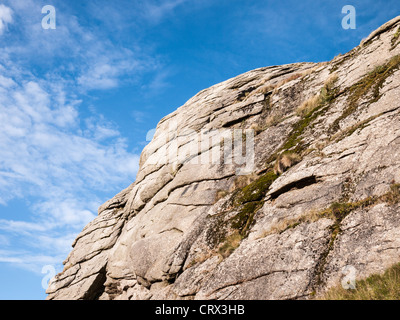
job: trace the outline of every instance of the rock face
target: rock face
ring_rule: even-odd
[[[326,63],[301,63],[257,69],[204,90],[159,123],[153,141],[143,150],[136,182],[99,208],[99,216],[87,226],[74,242],[72,251],[64,263],[65,267],[48,289],[48,299],[311,299],[324,293],[328,288],[340,284],[345,266],[352,266],[358,279],[380,272],[400,261],[400,112],[400,16],[388,22],[350,52]]]

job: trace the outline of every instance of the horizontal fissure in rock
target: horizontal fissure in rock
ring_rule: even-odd
[[[316,176],[311,176],[293,182],[286,185],[281,188],[270,194],[270,196],[272,200],[276,199],[283,194],[295,189],[302,189],[306,187],[310,186],[319,182]]]

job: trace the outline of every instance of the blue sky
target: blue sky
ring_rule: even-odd
[[[146,143],[146,133],[155,127],[160,119],[183,104],[198,91],[242,73],[259,67],[305,61],[323,62],[350,50],[372,31],[390,19],[400,14],[400,3],[396,0],[319,1],[271,0],[258,1],[216,0],[92,0],[88,1],[28,0],[0,0],[0,299],[44,299],[45,294],[41,284],[43,279],[42,268],[48,264],[60,271],[74,239],[86,224],[96,216],[97,207],[133,182],[137,172],[140,153]],[[357,11],[357,29],[345,30],[341,27],[343,5],[353,5]],[[41,22],[44,15],[41,11],[44,5],[53,5],[56,10],[56,30],[43,30]]]

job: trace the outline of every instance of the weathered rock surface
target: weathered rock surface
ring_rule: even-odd
[[[99,208],[98,217],[86,227],[74,242],[72,251],[64,263],[65,268],[48,289],[48,299],[309,299],[340,283],[343,267],[354,266],[359,278],[381,271],[400,261],[400,206],[394,193],[400,181],[400,48],[400,16],[375,31],[354,50],[327,63],[301,63],[257,69],[202,91],[173,113],[160,121],[154,139],[143,151],[136,182]],[[243,145],[250,148],[245,162],[213,157],[226,148],[232,135],[239,135]],[[284,173],[273,172],[275,165],[283,159],[284,154],[293,156]],[[333,204],[352,209],[325,214]],[[317,95],[307,110],[299,107]],[[255,132],[254,146],[251,142],[251,132]]]

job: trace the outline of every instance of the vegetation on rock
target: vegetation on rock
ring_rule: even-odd
[[[347,290],[342,287],[344,286],[338,286],[330,289],[320,300],[400,300],[400,264],[396,264],[388,269],[382,274],[374,274],[365,279],[356,281],[356,288]]]

